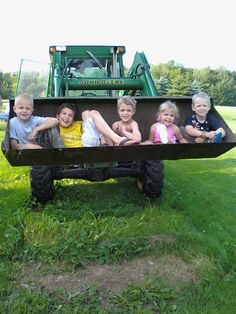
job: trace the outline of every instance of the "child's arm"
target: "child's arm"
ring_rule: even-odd
[[[119,121],[117,121],[112,124],[112,129],[116,134],[120,135],[120,125]]]
[[[209,114],[208,117],[209,126],[210,132],[206,132],[208,133],[208,137],[212,140],[218,133],[221,133],[223,138],[226,134],[225,131],[222,126],[221,126],[219,122],[214,114]]]
[[[225,132],[223,128],[221,127],[214,131],[208,131],[210,132],[202,131],[198,130],[189,125],[187,125],[186,128],[186,132],[191,136],[196,137],[197,141],[195,142],[201,142],[205,139],[209,139],[211,140],[220,132],[222,133],[222,137],[226,136],[225,135]],[[197,140],[200,139],[201,139],[201,141]]]
[[[133,120],[128,126],[131,131],[128,131],[127,129],[127,125],[123,125],[120,120],[112,124],[112,130],[120,136],[129,138],[130,139],[137,142],[141,142],[141,134],[139,130],[138,124],[137,122]]]
[[[125,129],[125,127],[122,128],[122,132],[124,135],[125,136],[130,139],[138,142],[141,142],[141,134],[139,130],[138,123],[136,121],[132,121],[130,126],[132,131],[130,132]]]
[[[29,143],[27,144],[19,144],[16,139],[10,139],[10,144],[12,149],[19,149],[17,150],[22,149],[42,149],[42,147],[36,144]]]
[[[216,133],[217,134],[221,132],[222,133],[222,137],[224,137],[226,135],[225,130],[221,127],[219,128],[215,131]]]
[[[217,129],[218,130],[206,132],[204,133],[205,137],[206,138],[210,138],[208,139],[213,140],[215,136],[219,133],[223,134],[222,135],[222,139],[225,135],[225,132],[223,128],[221,127]]]
[[[154,132],[156,125],[157,124],[153,124],[150,129],[149,140],[149,141],[153,143],[154,137]]]
[[[179,127],[175,125],[174,126],[174,132],[176,137],[180,143],[188,143],[188,142],[183,136],[181,132]]]
[[[193,137],[197,137],[195,138],[200,137],[205,138],[205,134],[204,136],[205,132],[203,131],[201,131],[197,129],[190,125],[186,125],[186,128],[185,126],[186,131],[188,134],[189,135]]]
[[[216,135],[215,131],[209,132],[199,130],[190,125],[186,125],[185,129],[186,129],[187,134],[193,137],[195,137],[195,142],[197,143],[201,143],[205,141],[203,140],[214,138],[215,134]]]
[[[39,132],[43,130],[51,128],[57,125],[58,123],[58,119],[56,118],[50,117],[46,119],[46,121],[34,128],[30,134],[29,132],[28,138],[31,142],[33,140],[38,133]]]

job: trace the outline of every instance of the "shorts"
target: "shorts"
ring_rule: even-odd
[[[85,121],[84,120],[82,126],[83,130],[83,134],[81,138],[83,147],[89,147],[100,146],[100,141],[101,135],[95,127],[93,119],[92,119],[89,115]]]
[[[61,148],[65,148],[59,132],[59,128],[57,126],[47,129],[45,129],[41,131],[37,134],[37,136],[34,141],[34,144],[37,144],[41,146],[46,149],[47,148],[56,148],[60,149]]]
[[[180,126],[180,130],[184,138],[190,143],[196,143],[196,137],[195,137],[188,135],[184,126]],[[208,143],[209,141],[209,139],[205,139],[201,142],[204,143]]]

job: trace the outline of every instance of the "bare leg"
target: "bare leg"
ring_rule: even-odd
[[[113,146],[114,144],[112,140],[108,137],[102,134],[101,133],[101,137],[100,141],[102,146]]]
[[[105,137],[106,137],[114,142],[112,143],[119,144],[123,140],[126,138],[120,136],[113,131],[101,115],[98,111],[94,110],[88,111],[90,110],[85,110],[87,111],[82,112],[82,120],[86,120],[89,114],[91,118],[92,117],[95,126],[100,133]]]

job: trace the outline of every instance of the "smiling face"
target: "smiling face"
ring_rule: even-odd
[[[202,120],[204,121],[209,110],[210,110],[210,106],[208,101],[207,100],[207,99],[200,97],[197,97],[192,105],[192,110],[195,112],[198,119],[199,120],[201,121]]]
[[[132,118],[135,112],[132,106],[133,105],[129,105],[122,103],[121,103],[118,108],[118,110],[117,108],[118,114],[121,120],[126,123],[130,121]]]
[[[20,98],[19,98],[13,107],[13,109],[19,119],[23,121],[27,121],[30,117],[32,115],[33,109],[33,104],[31,99],[26,97],[22,97]]]
[[[57,116],[58,121],[60,126],[67,128],[73,123],[74,119],[74,115],[75,115],[73,110],[65,107],[66,108],[63,108]]]
[[[171,108],[169,109],[165,109],[161,111],[158,115],[158,117],[159,121],[163,123],[164,125],[169,126],[172,124],[173,124],[176,114],[175,110]]]

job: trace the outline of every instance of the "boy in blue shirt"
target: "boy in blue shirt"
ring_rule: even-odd
[[[48,139],[51,143],[48,145],[52,148],[60,148],[64,147],[58,131],[56,127],[58,123],[57,118],[49,117],[41,117],[32,115],[34,109],[33,104],[33,100],[30,96],[26,95],[20,95],[16,97],[13,109],[17,117],[10,119],[9,129],[10,133],[10,144],[12,149],[40,149],[44,147],[44,143],[40,143],[40,138],[44,130],[49,130],[48,135]]]
[[[192,98],[192,110],[196,113],[186,118],[184,126],[180,129],[184,137],[190,142],[200,143],[205,142],[220,142],[225,135],[225,131],[224,130],[216,118],[212,113],[208,113],[211,107],[210,98],[206,93],[202,92],[195,94]]]

